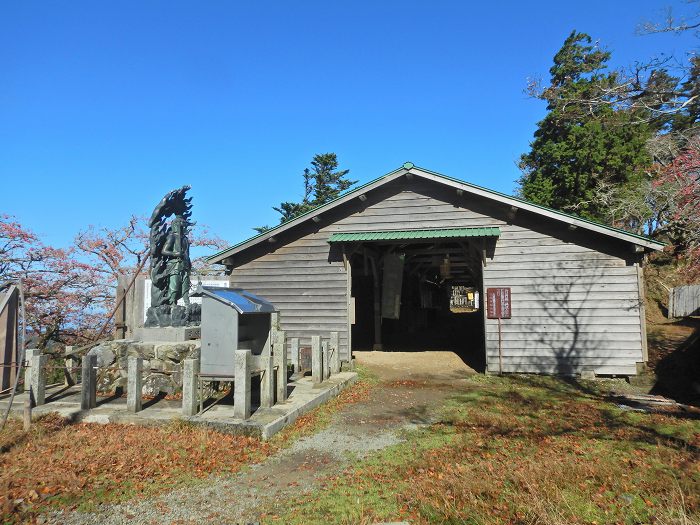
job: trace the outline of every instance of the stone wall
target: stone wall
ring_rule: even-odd
[[[144,372],[142,394],[149,396],[155,396],[160,393],[169,394],[174,394],[182,390],[182,369],[184,359],[191,357],[199,358],[201,343],[200,339],[181,342],[147,342],[125,339],[107,341],[90,350],[89,355],[97,355],[98,372],[97,377],[97,388],[99,392],[106,393],[114,392],[118,388],[126,389],[127,381],[127,362],[130,355],[144,358],[143,368]]]

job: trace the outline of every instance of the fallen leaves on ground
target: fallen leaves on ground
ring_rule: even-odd
[[[78,505],[118,500],[140,492],[170,487],[183,478],[204,478],[213,473],[228,473],[237,471],[243,465],[263,458],[272,451],[272,446],[254,438],[224,434],[209,429],[183,424],[173,424],[167,427],[148,427],[128,425],[70,424],[56,415],[49,415],[38,420],[27,435],[21,431],[21,422],[10,420],[0,435],[0,486],[4,521],[25,517],[51,505],[71,508]]]

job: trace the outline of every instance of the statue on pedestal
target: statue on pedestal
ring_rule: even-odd
[[[186,198],[186,193],[191,187],[187,185],[179,189],[169,192],[155,208],[149,222],[150,232],[150,254],[151,260],[150,275],[152,283],[151,292],[151,305],[147,312],[146,327],[185,326],[199,324],[201,314],[198,304],[190,304],[189,298],[191,263],[189,255],[189,230],[194,224],[190,222],[191,212],[191,198]],[[167,218],[174,215],[173,219],[168,223]],[[184,305],[177,305],[181,298]]]

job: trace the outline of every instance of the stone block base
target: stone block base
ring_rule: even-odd
[[[201,338],[201,329],[198,325],[194,327],[154,327],[136,328],[134,331],[134,339],[145,341],[170,342],[183,342]]]
[[[97,391],[104,393],[112,392],[127,386],[128,370],[128,357],[139,357],[143,359],[143,373],[142,394],[148,396],[156,396],[160,393],[170,395],[181,391],[183,383],[183,368],[184,360],[188,358],[198,359],[200,355],[201,340],[192,340],[177,342],[149,342],[124,339],[105,342],[90,350],[89,355],[96,355],[98,369],[97,382]]]

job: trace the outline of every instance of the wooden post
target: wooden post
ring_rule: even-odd
[[[235,366],[234,389],[234,417],[245,420],[249,418],[251,414],[251,350],[247,349],[243,350],[236,350],[234,358]]]
[[[277,367],[276,382],[276,402],[281,403],[287,400],[287,362],[285,332],[283,331],[277,331],[277,342],[275,343],[274,352],[275,363]]]
[[[6,390],[14,386],[16,374],[19,373],[18,352],[18,348],[17,344],[18,338],[19,298],[19,287],[12,285],[0,298],[0,362],[3,366],[0,370],[0,390]]]
[[[128,276],[124,275],[119,275],[117,280],[116,301],[119,306],[118,307],[115,313],[114,320],[114,339],[122,339],[126,337],[126,307],[125,294],[126,285],[128,285]]]
[[[498,338],[499,366],[499,375],[503,375],[502,349],[502,336],[501,323],[501,319],[502,318],[498,317]]]
[[[382,319],[381,310],[381,286],[377,264],[374,257],[370,257],[371,267],[372,265],[373,281],[373,297],[374,319],[374,340],[373,351],[379,351],[383,350],[382,339],[382,330],[381,323]]]

